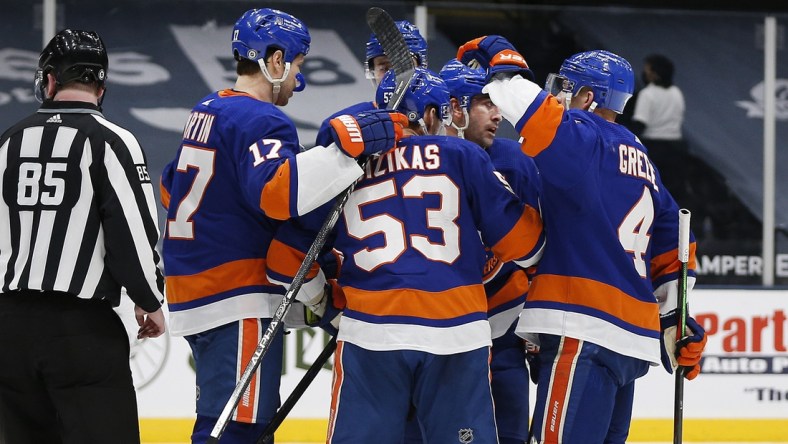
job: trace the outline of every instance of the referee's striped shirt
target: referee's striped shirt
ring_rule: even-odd
[[[69,292],[82,298],[109,299],[115,307],[119,304],[121,287],[125,287],[132,300],[147,312],[156,311],[163,301],[163,279],[155,246],[159,235],[153,189],[147,171],[145,155],[135,137],[128,131],[106,120],[96,106],[82,102],[47,101],[37,112],[6,131],[0,139],[0,293],[23,289]]]

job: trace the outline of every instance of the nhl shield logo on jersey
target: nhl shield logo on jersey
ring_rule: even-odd
[[[473,431],[471,428],[463,428],[465,429],[460,429],[458,432],[458,441],[461,443],[465,444],[470,443],[474,440]]]

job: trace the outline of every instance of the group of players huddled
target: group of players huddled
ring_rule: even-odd
[[[525,59],[503,36],[491,35],[468,41],[437,73],[427,68],[427,45],[417,28],[405,20],[396,23],[410,50],[416,71],[400,102],[392,109],[397,76],[374,34],[366,44],[366,73],[376,86],[375,99],[337,111],[323,122],[314,148],[301,151],[294,123],[278,108],[307,83],[299,71],[311,43],[306,25],[292,15],[271,8],[245,12],[234,27],[232,45],[239,75],[235,87],[208,95],[193,110],[211,119],[206,139],[186,138],[162,177],[162,196],[168,212],[163,248],[171,333],[185,336],[195,355],[199,393],[193,443],[206,441],[252,351],[341,190],[356,185],[326,243],[325,254],[315,263],[296,297],[311,320],[338,335],[327,442],[340,443],[624,443],[630,425],[635,380],[661,362],[670,373],[682,364],[689,380],[697,376],[706,333],[690,316],[685,340],[676,348],[678,208],[637,137],[615,121],[634,91],[634,73],[626,59],[602,49],[569,56],[543,88],[537,85]],[[278,406],[282,340],[280,333],[224,434],[222,442],[250,442],[272,418]],[[520,135],[519,142],[495,136],[504,117]],[[529,372],[537,387],[534,416],[529,417]],[[691,239],[688,286],[694,285],[695,241]]]
[[[324,119],[313,148],[303,150],[294,123],[280,108],[308,84],[301,70],[312,40],[304,22],[278,9],[247,10],[234,24],[231,48],[236,61],[236,83],[200,99],[185,123],[182,143],[160,177],[161,201],[167,213],[161,241],[170,334],[186,338],[195,359],[197,396],[192,443],[207,442],[262,335],[277,316],[277,309],[338,197],[352,190],[284,320],[290,328],[321,327],[337,337],[326,443],[338,444],[497,443],[625,443],[630,427],[636,380],[657,364],[695,379],[706,340],[705,330],[690,316],[685,331],[677,333],[679,209],[638,137],[615,121],[634,92],[634,70],[624,58],[602,49],[573,54],[539,87],[523,55],[502,35],[486,35],[467,42],[436,72],[427,67],[427,44],[417,28],[407,21],[395,22],[409,48],[414,68],[410,82],[399,98],[397,73],[374,33],[366,44],[366,74],[375,86],[374,100],[352,105]],[[45,305],[57,320],[64,309],[110,317],[105,332],[88,334],[95,339],[122,338],[110,313],[124,287],[136,305],[140,339],[165,333],[154,200],[143,151],[129,132],[105,120],[100,109],[109,64],[103,42],[94,32],[63,30],[42,52],[36,86],[44,101],[41,110],[0,137],[1,218],[9,221],[0,233],[0,264],[5,274],[0,301],[5,325],[36,325]],[[43,364],[24,346],[5,343],[14,363],[0,372],[0,442],[44,442],[70,436],[66,442],[139,442],[131,377],[122,347],[99,345],[88,360],[54,359],[77,378],[61,384],[77,390],[51,394],[54,380],[33,371]],[[284,340],[280,328],[223,432],[221,443],[254,443],[278,410]],[[687,289],[695,284],[695,239],[690,233]],[[519,141],[496,136],[504,118],[516,129]],[[115,376],[111,388],[92,372],[103,367]],[[58,410],[58,398],[84,402],[86,406]],[[536,385],[535,411],[529,412],[529,377]],[[24,335],[48,345],[53,340],[39,331]],[[83,247],[75,240],[84,226]],[[61,239],[65,249],[47,247]],[[92,399],[109,399],[109,409]],[[83,325],[72,319],[68,332]]]

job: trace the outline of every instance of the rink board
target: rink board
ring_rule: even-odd
[[[704,289],[691,292],[690,311],[709,333],[702,374],[697,380],[685,382],[684,425],[685,441],[708,442],[788,442],[788,369],[787,336],[788,290],[732,290]],[[138,388],[138,394],[143,440],[147,442],[187,441],[194,416],[194,372],[191,366],[189,349],[183,338],[170,338],[165,345],[151,341],[138,345],[132,364],[136,378],[145,383]],[[648,375],[638,381],[630,441],[668,441],[672,438],[673,378],[660,367],[653,367]],[[324,440],[330,396],[331,370],[324,367],[276,434],[279,441],[319,442]],[[327,339],[322,332],[299,330],[286,335],[286,359],[281,392],[284,400],[319,353]]]

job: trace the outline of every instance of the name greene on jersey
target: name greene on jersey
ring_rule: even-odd
[[[652,184],[655,191],[660,191],[656,181],[655,170],[646,153],[635,147],[619,144],[619,171],[624,174],[649,181]]]
[[[202,144],[206,144],[210,135],[214,121],[215,115],[203,112],[193,111],[190,115],[185,126],[183,133],[183,139],[191,140]]]
[[[440,168],[440,147],[435,144],[429,144],[423,147],[416,145],[412,145],[412,150],[408,153],[406,153],[407,146],[400,147],[396,147],[381,155],[366,165],[365,178],[370,179],[379,177],[389,173],[405,170],[436,170]]]

